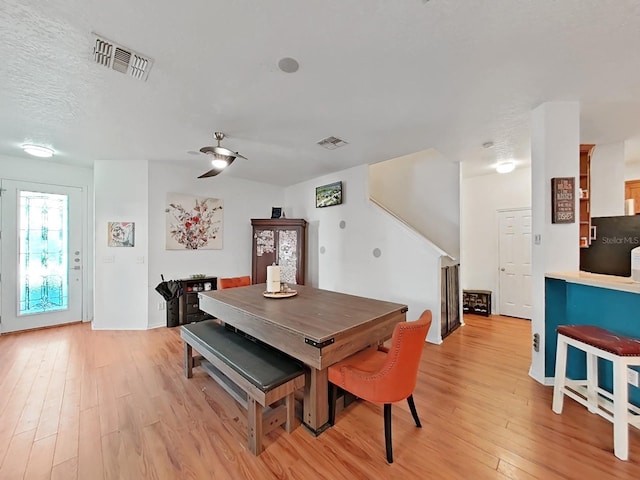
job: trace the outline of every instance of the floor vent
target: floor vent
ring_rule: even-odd
[[[330,136],[316,143],[319,145],[330,150],[338,148],[348,144],[348,142],[334,136]]]
[[[98,64],[143,81],[147,80],[149,72],[153,64],[153,60],[128,48],[94,34],[93,60]]]

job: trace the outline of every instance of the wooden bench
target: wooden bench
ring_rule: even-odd
[[[201,355],[200,366],[235,399],[248,410],[248,448],[255,455],[259,455],[263,449],[262,441],[264,435],[281,425],[289,434],[295,427],[294,391],[304,387],[305,379],[304,367],[291,358],[272,348],[254,341],[221,325],[213,319],[181,326],[181,336],[184,341],[184,369],[186,378],[191,378],[194,365],[193,348]]]

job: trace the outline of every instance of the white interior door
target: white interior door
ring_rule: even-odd
[[[503,315],[531,319],[532,315],[531,262],[531,242],[532,220],[530,208],[498,212],[499,218],[499,313]]]
[[[50,326],[82,320],[82,271],[83,267],[82,244],[82,213],[81,206],[82,190],[78,188],[8,180],[2,180],[1,213],[2,230],[0,240],[1,266],[1,321],[0,328],[3,333]]]

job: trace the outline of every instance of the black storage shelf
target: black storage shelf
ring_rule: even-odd
[[[481,315],[488,317],[491,313],[491,291],[485,290],[463,290],[463,312]]]
[[[174,300],[167,302],[167,327],[173,327],[214,318],[214,317],[199,309],[199,302],[198,293],[202,291],[217,290],[217,277],[205,277],[199,278],[179,279],[182,294]]]

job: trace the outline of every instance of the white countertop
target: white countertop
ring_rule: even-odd
[[[553,278],[567,281],[567,282],[617,290],[633,293],[640,293],[640,283],[634,283],[630,277],[623,277],[610,275],[598,274],[580,271],[574,271],[572,272],[555,272],[544,274],[548,278]]]

